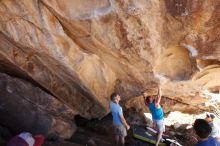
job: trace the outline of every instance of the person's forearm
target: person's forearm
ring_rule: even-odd
[[[128,125],[124,117],[125,116],[121,116],[121,120],[123,125],[126,127],[128,126]]]
[[[123,118],[122,122],[124,126],[126,126],[127,128],[128,125],[125,119]]]
[[[161,99],[161,88],[159,87],[158,95],[157,100],[158,103],[160,103]]]

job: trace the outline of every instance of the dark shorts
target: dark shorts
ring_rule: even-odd
[[[127,136],[127,131],[124,125],[117,125],[113,124],[114,132],[114,134],[120,136],[124,137]]]

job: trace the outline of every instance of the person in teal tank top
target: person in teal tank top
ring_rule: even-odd
[[[160,104],[161,98],[161,88],[158,89],[158,94],[155,96],[147,96],[144,92],[144,100],[146,105],[149,109],[152,115],[153,122],[156,126],[159,132],[158,135],[157,139],[156,146],[158,146],[160,141],[162,137],[163,132],[165,132],[164,115],[163,109],[162,108]]]

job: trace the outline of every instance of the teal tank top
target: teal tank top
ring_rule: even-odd
[[[154,103],[149,103],[149,109],[152,115],[153,120],[160,120],[164,119],[164,115],[163,110],[161,107],[159,108],[156,107]]]

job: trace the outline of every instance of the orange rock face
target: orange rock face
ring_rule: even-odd
[[[101,118],[109,112],[109,96],[114,91],[118,92],[122,97],[125,102],[129,103],[129,107],[136,106],[132,102],[141,92],[158,85],[162,87],[163,94],[169,98],[163,102],[172,100],[182,108],[167,108],[166,111],[175,110],[190,112],[196,108],[205,109],[210,109],[212,105],[206,103],[218,103],[218,98],[213,99],[209,93],[210,89],[217,88],[217,93],[220,83],[220,61],[220,2],[213,0],[202,1],[198,0],[167,0],[165,1],[145,0],[60,0],[0,0],[0,71],[23,78],[36,83],[44,90],[49,92],[60,101],[78,114],[86,118]],[[187,107],[192,107],[190,111]]]

